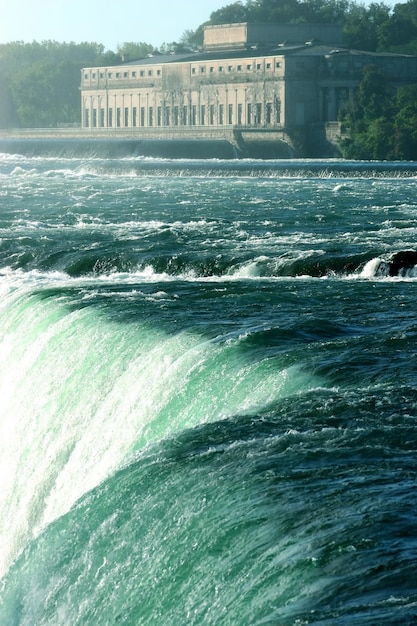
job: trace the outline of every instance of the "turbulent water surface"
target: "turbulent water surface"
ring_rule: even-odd
[[[392,277],[377,271],[379,260],[417,246],[417,168],[415,164],[348,163],[335,161],[176,161],[144,159],[55,158],[0,155],[0,578],[0,624],[5,626],[146,625],[405,625],[417,623],[417,361],[417,268],[411,265]]]

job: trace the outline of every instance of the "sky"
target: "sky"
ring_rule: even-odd
[[[60,42],[95,42],[104,45],[106,50],[116,51],[118,46],[126,42],[145,42],[157,47],[164,43],[178,41],[186,30],[193,30],[209,19],[212,12],[230,4],[234,0],[125,0],[121,2],[97,0],[0,0],[0,44],[15,41],[22,41],[26,42],[52,40]]]

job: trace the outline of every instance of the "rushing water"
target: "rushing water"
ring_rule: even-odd
[[[417,329],[416,310],[417,268],[410,267],[393,277],[377,275],[378,258],[417,246],[417,164],[348,163],[333,161],[168,161],[164,160],[24,157],[0,155],[0,577],[0,626],[151,625],[405,625],[417,623]]]

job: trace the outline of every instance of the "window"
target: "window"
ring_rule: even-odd
[[[100,127],[104,127],[105,125],[105,110],[106,109],[102,108],[100,110]]]
[[[142,127],[145,126],[145,107],[142,106],[140,109],[140,124]]]
[[[124,72],[123,76],[125,77],[123,78],[128,78],[129,75],[128,72]]]
[[[247,64],[246,68],[248,71],[252,70],[252,64]]]
[[[89,78],[89,77],[88,73],[85,73],[84,78],[87,82]]]
[[[206,71],[206,67],[202,66],[201,68],[200,66],[200,73],[205,73]]]
[[[132,78],[136,78],[137,77],[137,73],[136,71],[132,71]]]
[[[223,72],[224,70],[223,66],[219,66],[218,70],[219,72]]]
[[[210,125],[214,125],[215,123],[215,108],[214,104],[210,104],[209,113],[209,123]]]
[[[92,79],[96,79],[96,73],[93,73],[92,75]]]
[[[261,70],[262,68],[262,66],[259,62],[256,67],[257,70]]]
[[[182,110],[182,117],[181,121],[182,125],[187,125],[187,106],[185,105],[183,105]]]
[[[271,69],[272,65],[269,61],[266,65],[266,69],[269,70]]]
[[[129,126],[129,111],[128,107],[125,107],[124,110],[124,126],[127,127]]]
[[[282,64],[280,61],[277,61],[276,64],[276,68],[281,68]]]
[[[103,79],[104,77],[104,73],[102,72],[101,71],[99,75],[100,79]]]
[[[132,112],[132,126],[135,127],[137,126],[137,107],[133,107]]]
[[[149,108],[149,126],[153,126],[154,124],[154,110],[152,106],[150,107]]]
[[[228,67],[228,71],[231,72],[233,71],[233,66],[229,65]]]
[[[140,72],[140,77],[144,77],[145,76],[145,72],[146,71],[142,70]]]
[[[262,112],[262,105],[261,103],[257,103],[256,106],[256,117],[255,122],[258,126],[259,125],[261,124]]]
[[[116,72],[116,78],[120,78],[121,75],[120,72]]]
[[[110,78],[111,79],[113,75],[112,76],[112,72],[109,72],[108,74],[108,78]]]
[[[173,111],[173,122],[174,126],[178,126],[179,124],[179,110],[178,106],[174,106]]]
[[[237,67],[237,71],[240,71],[238,72],[242,71],[242,65],[238,65]]]
[[[201,110],[200,123],[201,125],[205,125],[206,123],[206,105],[201,105]]]
[[[194,67],[192,67],[192,74],[196,74],[196,68]]]
[[[222,125],[224,124],[224,106],[225,105],[221,104],[219,106],[219,124]]]
[[[161,76],[161,69],[158,69],[156,73],[157,73],[157,76]]]
[[[238,119],[237,121],[238,125],[242,125],[243,108],[241,103],[238,104],[238,109],[237,113],[238,115]]]
[[[228,124],[233,124],[233,104],[229,104],[228,107]]]
[[[197,121],[197,107],[198,106],[194,105],[192,107],[192,118],[191,123],[192,125],[196,125]]]
[[[116,112],[116,125],[117,127],[121,127],[121,108],[119,107],[117,107]]]
[[[252,105],[253,104],[249,103],[247,105],[247,124],[250,125],[251,125],[252,121]]]
[[[266,119],[266,124],[271,124],[272,120],[272,103],[268,102],[267,104],[266,102],[266,113],[265,111]]]
[[[85,127],[89,127],[89,111],[87,108],[85,111],[85,116],[84,123]]]
[[[112,127],[113,125],[113,110],[114,109],[110,108],[108,110],[108,127]]]
[[[153,75],[153,71],[152,70],[148,70],[148,76],[152,76]]]
[[[209,73],[214,73],[215,69],[212,65],[209,70],[211,72]]]
[[[92,127],[97,127],[97,110],[95,107],[92,111]]]
[[[162,125],[162,108],[163,107],[159,106],[157,108],[157,125],[160,126]]]

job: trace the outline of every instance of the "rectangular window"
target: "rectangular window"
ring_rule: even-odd
[[[197,123],[197,107],[198,106],[194,105],[192,107],[192,118],[191,123],[194,127]]]
[[[262,120],[262,105],[261,103],[257,103],[256,106],[256,118],[255,123],[258,125],[260,125]]]
[[[105,110],[104,108],[100,108],[100,127],[104,127],[105,125]]]
[[[116,112],[116,125],[118,128],[121,127],[121,108],[119,107],[117,107]]]
[[[121,75],[120,72],[116,72],[116,78],[120,78]]]
[[[124,72],[123,76],[125,77],[123,78],[128,78],[129,75],[128,72]]]
[[[142,106],[140,109],[140,124],[142,127],[145,126],[145,107]]]
[[[135,127],[137,126],[137,107],[133,107],[132,110],[132,126]]]
[[[224,106],[225,105],[221,104],[219,106],[219,124],[222,125],[224,124]]]
[[[132,71],[132,78],[136,78],[137,77],[137,73],[136,71]]]
[[[237,121],[238,125],[242,125],[243,107],[241,103],[239,103],[238,106],[238,112],[237,110],[238,115],[238,119]]]
[[[129,111],[128,107],[125,107],[124,110],[124,126],[127,127],[129,126]]]
[[[165,116],[164,125],[169,126],[171,125],[171,110],[170,106],[166,106],[165,109]]]
[[[228,124],[233,124],[233,104],[229,104],[228,107]]]
[[[181,121],[182,125],[187,125],[187,107],[185,104],[182,108],[182,119]]]
[[[145,76],[145,72],[146,71],[142,70],[140,72],[140,77],[144,77]]]
[[[251,64],[247,64],[246,68],[248,71],[252,70],[252,66]]]
[[[161,69],[158,69],[156,73],[157,73],[157,76],[161,76]]]
[[[215,108],[214,104],[210,104],[209,111],[209,123],[210,125],[214,125],[215,123]]]
[[[247,105],[247,125],[251,125],[252,123],[252,105],[253,104],[249,103]]]
[[[89,110],[87,108],[85,111],[84,123],[85,127],[89,127],[90,122],[89,119],[90,118],[89,114]]]
[[[205,125],[206,123],[206,105],[201,105],[201,109],[200,122],[201,125]]]
[[[108,127],[112,127],[113,125],[113,110],[114,109],[110,108],[108,110]]]
[[[162,108],[163,107],[159,106],[157,108],[157,125],[160,126],[162,125]]]
[[[204,73],[206,72],[206,68],[207,67],[203,66],[201,67],[200,68],[200,73]]]
[[[97,127],[97,110],[95,107],[92,111],[92,127]]]
[[[268,102],[267,104],[266,102],[266,124],[271,124],[272,122],[272,103]]]
[[[153,75],[153,71],[152,70],[148,70],[148,76],[152,76]]]
[[[213,66],[211,66],[209,71],[211,72],[209,73],[214,73],[215,69]]]
[[[109,72],[108,74],[108,78],[111,79],[113,76],[112,72]]]
[[[149,125],[151,128],[154,124],[154,110],[152,106],[150,107],[149,108]]]
[[[179,110],[178,106],[174,106],[173,111],[173,122],[174,126],[178,126],[179,124]]]

